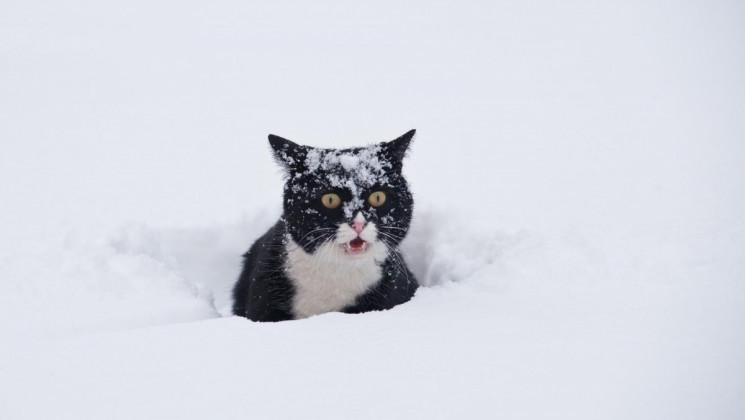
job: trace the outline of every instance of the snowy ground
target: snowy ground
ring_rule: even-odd
[[[745,7],[737,2],[624,2],[602,5],[538,1],[503,3],[388,2],[351,6],[345,2],[255,4],[221,1],[202,4],[173,2],[0,1],[0,418],[534,418],[735,419],[745,417],[745,140]],[[406,169],[417,201],[414,230],[405,245],[406,257],[423,286],[411,302],[386,312],[356,315],[328,314],[294,322],[264,325],[229,316],[229,291],[237,275],[242,252],[278,217],[282,182],[265,140],[269,132],[315,146],[344,147],[391,139],[414,127],[419,131]]]

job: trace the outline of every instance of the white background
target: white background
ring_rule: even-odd
[[[738,1],[518,2],[334,2],[0,1],[0,418],[456,418],[741,418],[745,413],[745,170],[745,7]],[[269,132],[312,146],[346,147],[393,139],[413,127],[418,130],[405,170],[417,199],[414,230],[405,246],[407,260],[424,286],[410,302],[387,312],[356,315],[330,314],[283,324],[257,324],[229,316],[229,291],[240,267],[240,255],[279,216],[282,180],[265,140]]]

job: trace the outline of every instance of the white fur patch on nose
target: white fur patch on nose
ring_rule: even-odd
[[[346,243],[354,239],[358,236],[352,227],[347,223],[341,223],[338,227],[336,235],[336,241],[341,244]]]
[[[377,228],[374,222],[368,222],[364,229],[359,233],[359,237],[364,240],[368,242],[373,242],[377,240]]]
[[[338,243],[346,243],[358,237],[368,242],[373,242],[377,240],[377,228],[374,222],[369,222],[365,224],[366,220],[361,212],[358,212],[352,222],[354,224],[360,223],[364,225],[364,229],[358,234],[352,226],[348,223],[343,223],[339,225],[336,237]]]

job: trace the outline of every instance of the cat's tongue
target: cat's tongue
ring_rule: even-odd
[[[359,255],[363,254],[367,252],[367,245],[366,241],[362,240],[362,239],[358,237],[352,240],[345,244],[344,248],[344,252],[348,255]]]
[[[353,240],[349,242],[349,247],[353,250],[358,250],[364,247],[365,243],[366,242],[359,237],[358,237]]]

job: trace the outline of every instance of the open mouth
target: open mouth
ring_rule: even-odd
[[[359,237],[358,237],[344,244],[344,253],[351,255],[358,255],[367,252],[368,247],[368,243]]]

